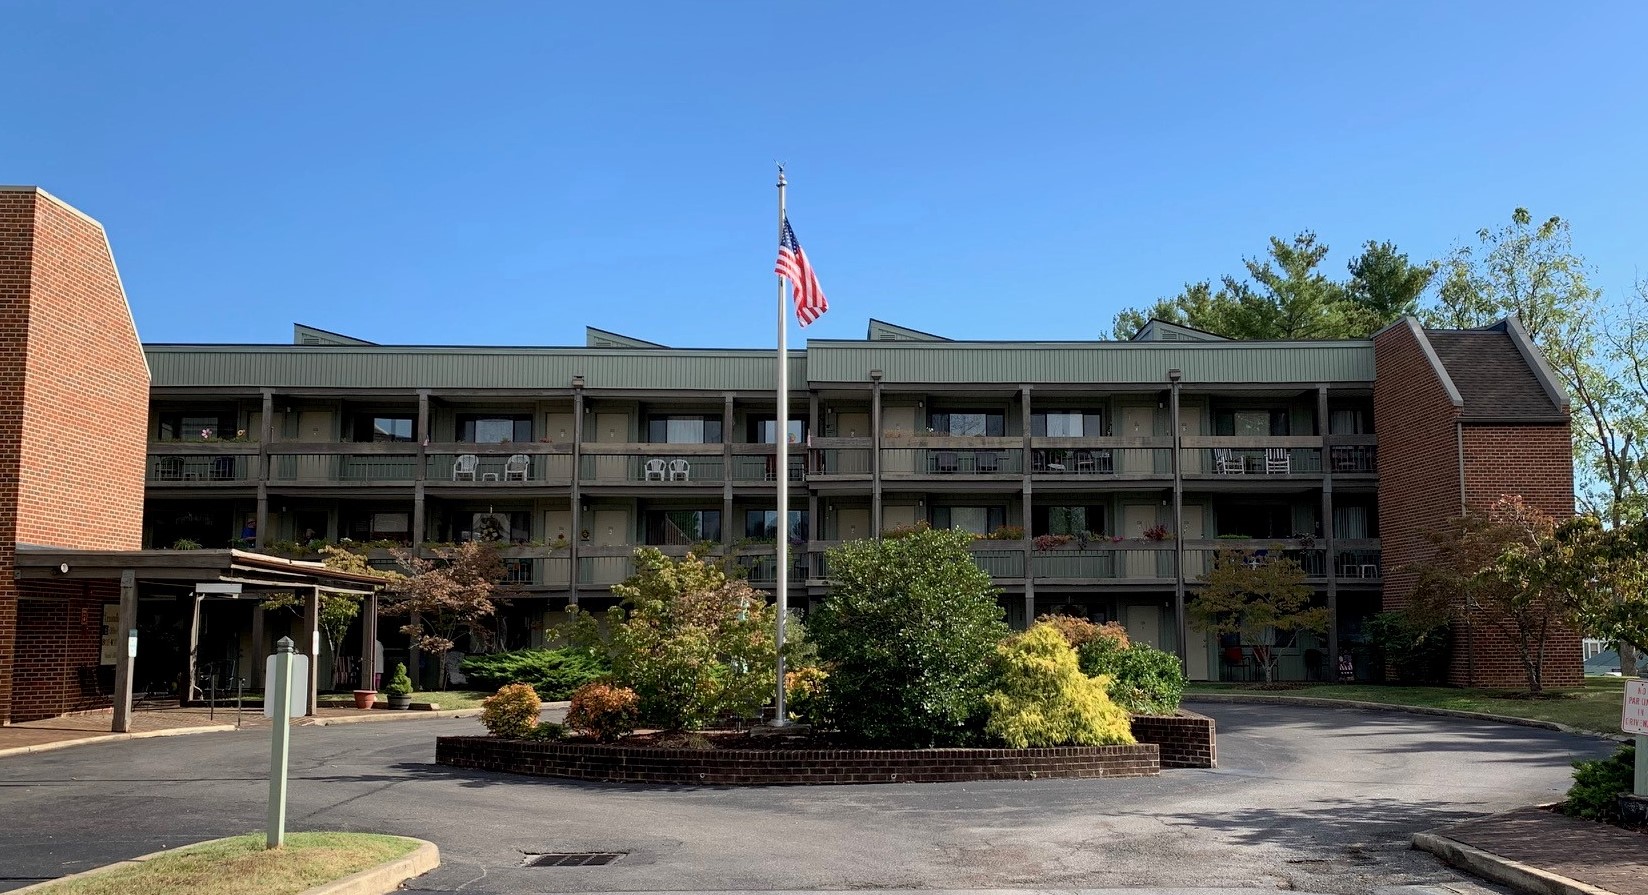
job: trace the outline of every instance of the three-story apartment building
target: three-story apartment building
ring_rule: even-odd
[[[1430,335],[1408,320],[1367,341],[1235,342],[1157,320],[1126,342],[958,342],[872,320],[866,340],[814,340],[792,354],[788,432],[777,432],[772,351],[674,349],[591,328],[584,348],[387,347],[298,325],[293,345],[146,345],[153,376],[144,535],[147,547],[240,545],[281,552],[347,539],[384,564],[393,546],[421,549],[473,539],[499,543],[520,596],[499,614],[497,636],[508,647],[542,642],[570,604],[602,609],[642,544],[677,555],[706,544],[734,559],[759,586],[789,574],[797,605],[828,594],[830,546],[922,523],[973,532],[975,560],[994,577],[1010,624],[1053,611],[1122,622],[1134,637],[1183,654],[1193,679],[1222,679],[1252,674],[1251,646],[1186,628],[1182,605],[1224,547],[1295,558],[1336,620],[1324,637],[1305,636],[1281,658],[1288,678],[1334,677],[1345,654],[1361,678],[1375,673],[1361,652],[1363,619],[1406,598],[1389,585],[1413,586],[1391,564],[1414,559],[1434,507],[1450,513],[1449,493],[1391,493],[1416,462],[1432,477],[1488,469],[1475,503],[1526,490],[1522,478],[1556,475],[1544,503],[1572,512],[1571,466],[1525,467],[1500,444],[1474,457],[1457,450],[1469,425],[1523,428],[1566,450],[1566,400],[1514,321],[1488,330]],[[1445,402],[1416,415],[1407,408],[1434,384]],[[776,469],[775,438],[795,444],[788,470]],[[775,568],[775,538],[792,543],[792,567]],[[775,488],[791,488],[789,520],[776,519]],[[1469,498],[1462,483],[1450,503],[1456,515]]]

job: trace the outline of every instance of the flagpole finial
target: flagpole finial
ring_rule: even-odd
[[[781,163],[777,163],[778,173],[778,181],[777,186],[782,187],[786,186],[787,182],[785,172],[785,164]]]

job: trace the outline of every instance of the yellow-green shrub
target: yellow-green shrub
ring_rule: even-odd
[[[1130,715],[1109,699],[1106,678],[1089,678],[1079,669],[1077,655],[1057,626],[1041,623],[998,646],[998,689],[986,697],[989,714],[985,732],[1013,748],[1085,745],[1133,744]]]
[[[516,738],[524,737],[537,726],[541,707],[540,700],[532,686],[522,683],[514,683],[503,686],[493,695],[485,699],[482,704],[481,722],[493,736]]]
[[[816,666],[807,666],[786,673],[786,704],[790,718],[819,726],[825,726],[824,709],[825,684],[828,673]]]

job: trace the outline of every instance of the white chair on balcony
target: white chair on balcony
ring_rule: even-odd
[[[1227,448],[1216,448],[1213,450],[1214,456],[1216,473],[1223,475],[1227,474],[1236,475],[1246,474],[1245,457],[1233,455],[1231,450]]]
[[[646,461],[644,469],[644,481],[651,481],[656,480],[661,482],[666,480],[666,464],[663,459],[653,458]]]
[[[1284,474],[1291,474],[1290,450],[1283,448],[1267,448],[1265,454],[1265,470],[1267,475]]]
[[[503,469],[503,482],[516,481],[527,482],[530,468],[530,458],[523,454],[514,454],[507,459]]]
[[[669,460],[668,469],[668,480],[672,482],[677,480],[684,481],[690,481],[690,464],[686,459],[678,459]]]
[[[456,457],[452,473],[452,481],[459,481],[466,478],[470,481],[478,481],[477,473],[479,461],[478,455],[464,454]]]

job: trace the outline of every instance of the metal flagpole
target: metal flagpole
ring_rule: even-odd
[[[782,727],[788,723],[785,701],[785,673],[783,656],[788,598],[789,533],[788,522],[788,373],[787,340],[788,309],[786,298],[785,279],[781,273],[778,280],[776,419],[775,429],[776,455],[777,532],[776,555],[776,619],[777,673],[774,726]],[[778,235],[781,246],[784,237],[786,181],[783,165],[779,165],[777,186],[778,196]]]

